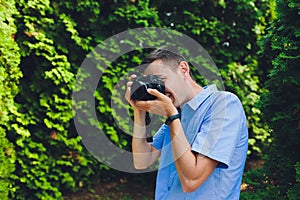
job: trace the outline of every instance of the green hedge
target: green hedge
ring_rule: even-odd
[[[140,27],[164,27],[182,32],[199,42],[213,58],[220,70],[226,88],[238,94],[244,105],[248,116],[251,141],[250,146],[251,153],[259,155],[268,138],[267,128],[261,119],[261,111],[256,106],[262,92],[258,66],[256,54],[258,50],[257,39],[264,34],[264,29],[270,19],[270,3],[244,0],[224,1],[125,1],[70,0],[62,1],[18,0],[1,2],[1,19],[3,32],[1,48],[1,76],[4,80],[1,92],[1,114],[1,134],[5,147],[0,161],[12,165],[3,179],[8,184],[3,184],[6,196],[10,187],[9,197],[13,199],[58,199],[68,192],[97,183],[99,176],[106,173],[107,167],[85,150],[74,126],[73,118],[76,114],[72,108],[72,95],[76,75],[81,64],[86,56],[94,47],[105,39],[125,30]],[[125,74],[141,60],[142,52],[138,50],[120,57],[107,71],[95,95],[99,121],[97,128],[102,130],[119,148],[130,149],[130,137],[126,135],[115,122],[110,104],[111,97],[122,107],[127,109],[128,104],[121,100],[122,93],[114,96],[113,86],[117,84],[119,78]],[[130,129],[125,118],[122,125],[125,130]],[[87,126],[94,125],[95,121],[89,121]],[[118,51],[115,46],[111,51]],[[87,106],[83,112],[88,113]],[[198,81],[202,77],[196,76]],[[11,185],[7,181],[10,177]]]
[[[246,176],[247,183],[253,187],[253,192],[247,195],[254,198],[254,196],[260,199],[298,199],[300,195],[299,190],[300,186],[299,171],[300,151],[299,153],[300,139],[300,70],[299,66],[300,58],[300,3],[295,0],[287,1],[277,0],[277,18],[275,22],[269,29],[269,33],[263,41],[263,55],[269,57],[272,63],[265,86],[269,92],[264,94],[261,103],[262,110],[266,121],[270,124],[272,141],[268,150],[266,151],[264,168],[257,171],[251,171]],[[254,184],[256,182],[261,184]]]
[[[17,13],[14,1],[9,0],[4,2],[0,1],[0,36],[1,40],[0,47],[0,113],[0,195],[2,199],[9,199],[8,194],[14,191],[14,184],[10,180],[15,170],[16,153],[13,145],[7,138],[8,136],[6,132],[8,130],[16,131],[19,129],[13,125],[16,124],[10,124],[17,114],[17,106],[14,102],[14,98],[18,91],[18,81],[22,74],[18,66],[20,62],[20,57],[18,45],[15,41],[15,37],[16,27],[14,23],[13,15]]]

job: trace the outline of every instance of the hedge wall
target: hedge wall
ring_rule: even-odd
[[[76,114],[72,108],[72,95],[76,75],[81,64],[88,53],[98,44],[107,38],[125,30],[141,27],[163,27],[182,32],[199,42],[213,58],[220,70],[226,89],[233,91],[241,98],[247,112],[249,123],[251,155],[260,154],[268,138],[267,126],[261,119],[261,111],[256,105],[263,91],[260,81],[262,71],[258,69],[257,56],[258,47],[257,39],[263,35],[265,28],[271,17],[271,5],[269,1],[242,0],[226,1],[139,1],[134,0],[102,1],[90,0],[86,1],[74,0],[59,1],[39,0],[11,0],[0,3],[1,21],[1,37],[3,42],[1,46],[1,85],[1,111],[0,120],[1,142],[4,146],[0,162],[10,165],[3,174],[5,196],[10,187],[9,197],[15,199],[59,199],[68,191],[75,191],[82,187],[88,187],[96,183],[100,175],[106,173],[107,167],[91,155],[83,146],[74,125],[73,118]],[[103,79],[95,95],[99,121],[99,126],[117,146],[124,149],[130,149],[130,138],[122,132],[114,120],[110,102],[113,93],[112,86],[116,85],[119,77],[130,70],[128,66],[135,66],[142,57],[141,52],[137,50],[136,55],[128,54],[121,57],[118,63],[113,63],[115,70],[109,71]],[[120,106],[127,108],[127,104],[121,100]],[[11,182],[7,182],[8,176]]]
[[[13,131],[15,133],[20,130],[15,124],[11,124],[11,121],[16,118],[19,114],[17,111],[17,106],[14,101],[14,97],[18,92],[18,82],[22,75],[22,74],[18,66],[20,62],[19,48],[15,40],[16,27],[14,23],[13,15],[17,13],[14,1],[9,0],[4,2],[0,1],[0,36],[1,40],[0,47],[0,108],[0,195],[2,199],[9,199],[8,194],[13,191],[14,184],[10,182],[10,178],[15,170],[16,153],[14,148],[14,144],[7,139],[7,130]],[[22,134],[21,130],[18,134]]]

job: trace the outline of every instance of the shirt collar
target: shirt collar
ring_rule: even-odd
[[[208,98],[212,93],[217,91],[217,88],[215,84],[211,84],[213,85],[205,86],[201,92],[192,99],[185,104],[189,105],[193,110],[196,110],[204,100]]]

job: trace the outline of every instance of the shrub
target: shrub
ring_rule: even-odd
[[[299,169],[300,151],[299,153],[300,137],[300,70],[299,65],[300,59],[299,55],[300,41],[300,15],[299,11],[300,7],[300,2],[292,0],[288,2],[279,0],[277,2],[277,18],[263,44],[268,45],[263,47],[264,51],[272,61],[272,68],[269,73],[268,78],[265,85],[269,92],[264,94],[261,103],[264,117],[270,126],[271,130],[271,144],[266,154],[266,160],[263,173],[265,178],[262,184],[258,189],[262,187],[272,189],[268,190],[270,197],[283,198],[289,198],[293,199],[299,193],[295,190],[299,187]]]
[[[7,131],[12,129],[16,130],[11,126],[12,120],[15,116],[17,108],[16,104],[14,102],[14,98],[18,91],[18,81],[22,74],[18,67],[20,60],[19,48],[17,44],[14,39],[15,39],[16,25],[15,27],[13,15],[17,13],[17,11],[13,0],[8,0],[6,1],[0,1],[0,37],[1,41],[0,46],[0,106],[0,195],[2,199],[8,199],[8,193],[14,191],[13,184],[9,181],[15,169],[14,165],[16,158],[15,153],[14,146],[7,138]]]

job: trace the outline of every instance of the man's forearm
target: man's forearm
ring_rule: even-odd
[[[172,146],[173,154],[175,163],[179,177],[182,187],[185,192],[191,192],[195,190],[205,181],[215,168],[217,166],[218,162],[211,159],[207,157],[196,154],[191,151],[191,147],[186,138],[179,120],[175,120],[171,125],[170,130],[171,130]]]
[[[151,145],[146,141],[146,133],[145,116],[145,112],[138,111],[134,111],[134,127],[132,141],[132,148],[133,154],[134,166],[138,169],[144,169],[151,165],[154,162],[153,158],[153,154]]]
[[[181,124],[179,120],[174,120],[170,126],[170,131],[172,142],[172,147],[173,157],[176,165],[178,169],[180,169],[178,173],[180,174],[181,173],[185,176],[189,176],[190,174],[194,174],[194,168],[192,167],[195,167],[196,159],[191,151],[191,148],[188,142],[182,129]]]

